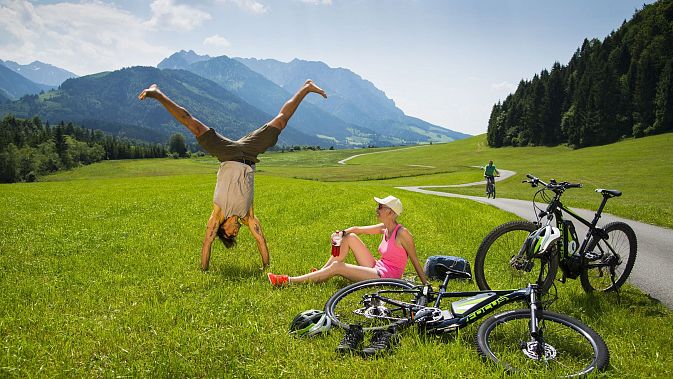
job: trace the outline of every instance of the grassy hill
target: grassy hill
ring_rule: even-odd
[[[403,331],[401,346],[389,357],[371,360],[336,356],[333,350],[344,334],[336,330],[325,336],[302,341],[286,334],[291,318],[303,310],[322,307],[331,294],[348,283],[340,279],[321,284],[272,289],[266,280],[252,236],[243,228],[237,248],[226,250],[216,242],[208,274],[198,270],[201,243],[211,204],[217,161],[205,159],[104,162],[48,177],[49,182],[0,185],[0,311],[0,333],[3,349],[0,358],[0,377],[55,377],[129,376],[140,377],[298,377],[373,378],[396,376],[465,377],[503,377],[501,370],[480,360],[474,347],[476,326],[444,338],[421,337],[414,329]],[[363,150],[264,154],[256,180],[255,208],[268,238],[273,272],[299,274],[323,263],[329,255],[328,236],[333,229],[376,222],[373,196],[397,195],[404,201],[405,213],[399,220],[414,233],[420,259],[439,254],[463,256],[473,261],[478,243],[491,228],[514,217],[508,213],[470,201],[427,196],[394,189],[395,184],[447,184],[480,179],[479,170],[468,167],[492,158],[499,166],[521,172],[530,171],[540,176],[557,174],[546,170],[556,153],[562,156],[557,179],[626,182],[651,166],[662,167],[664,150],[659,150],[655,160],[624,171],[626,158],[614,158],[619,170],[599,166],[606,179],[591,179],[585,160],[600,161],[601,151],[532,148],[495,150],[484,147],[482,136],[466,141],[360,156],[343,167],[333,163],[354,154],[381,151]],[[583,320],[603,336],[611,352],[611,366],[605,377],[673,376],[669,360],[673,315],[657,302],[629,286],[622,291],[620,302],[613,294],[586,295],[575,281],[559,287],[559,299],[551,308]],[[644,147],[671,146],[665,135],[616,144],[611,151],[626,155],[633,143],[632,155],[646,155]],[[513,179],[498,190],[530,195],[530,190]],[[333,181],[337,169],[346,169],[351,181]],[[392,178],[400,167],[422,176]],[[450,289],[476,289],[476,284],[453,282]],[[372,250],[379,242],[375,236],[364,240]],[[570,166],[576,166],[579,178],[560,177],[573,173]],[[636,191],[625,189],[624,197],[614,200],[614,205]],[[657,193],[653,186],[642,185],[642,191]],[[313,180],[296,179],[293,171]],[[383,180],[359,180],[374,175]]]
[[[545,147],[491,148],[487,146],[485,134],[446,144],[425,145],[411,148],[388,149],[348,150],[268,155],[264,157],[262,169],[266,174],[324,181],[386,179],[380,183],[395,186],[460,184],[483,180],[482,171],[474,166],[483,166],[492,158],[497,167],[517,172],[516,176],[497,184],[498,197],[531,200],[535,190],[521,183],[528,172],[545,180],[552,178],[557,180],[583,183],[585,188],[569,190],[564,195],[565,204],[577,208],[595,209],[602,198],[593,191],[597,188],[620,189],[624,195],[609,201],[605,211],[616,215],[649,223],[673,228],[673,171],[666,162],[668,153],[673,146],[673,133],[639,139],[628,139],[614,144],[575,150],[563,146]],[[438,188],[435,190],[484,196],[484,187],[477,186],[462,188]],[[337,161],[356,154],[365,154],[347,161],[347,165],[338,165]],[[365,153],[385,151],[377,154]]]

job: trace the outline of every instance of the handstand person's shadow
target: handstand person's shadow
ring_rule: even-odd
[[[249,281],[249,279],[254,278],[260,277],[263,272],[259,267],[252,265],[247,265],[243,266],[239,265],[233,265],[229,262],[228,264],[220,266],[216,268],[211,267],[209,271],[213,274],[220,276],[225,277],[227,281],[232,281],[236,282],[245,281]]]

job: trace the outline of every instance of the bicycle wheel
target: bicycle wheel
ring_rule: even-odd
[[[487,235],[479,246],[475,260],[474,274],[478,286],[481,290],[500,289],[510,288],[514,289],[526,287],[530,283],[537,283],[543,293],[547,291],[553,283],[558,266],[558,255],[554,247],[542,256],[529,259],[519,252],[528,234],[537,229],[536,225],[527,221],[513,221],[497,227]],[[539,284],[537,278],[541,279]]]
[[[541,333],[542,340],[538,341],[530,336],[531,313],[529,309],[520,309],[499,314],[489,318],[479,327],[476,340],[479,354],[510,371],[538,377],[549,377],[553,376],[568,377],[582,376],[594,371],[599,371],[607,367],[609,362],[609,352],[603,339],[593,330],[579,321],[568,316],[548,311],[538,311],[538,329]],[[537,348],[541,341],[544,349]]]
[[[613,222],[608,224],[603,228],[608,235],[607,239],[592,238],[588,243],[587,254],[581,276],[581,283],[584,290],[589,293],[594,290],[603,291],[616,290],[622,286],[630,274],[635,262],[637,251],[637,241],[635,233],[629,225],[622,222]],[[614,269],[614,285],[611,273]]]
[[[494,193],[494,186],[488,178],[486,180],[486,190],[487,198],[491,198],[491,197]]]
[[[384,298],[413,305],[421,291],[416,290],[401,292],[403,290],[410,290],[416,286],[411,283],[396,279],[372,279],[355,283],[343,288],[334,294],[327,302],[325,306],[326,313],[333,323],[345,329],[350,325],[357,324],[361,325],[364,330],[371,330],[384,329],[406,323],[411,316],[408,307],[392,304],[376,299],[372,299],[368,295],[377,294]]]

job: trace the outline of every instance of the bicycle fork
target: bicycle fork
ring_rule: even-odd
[[[543,329],[541,329],[538,322],[539,308],[539,303],[537,297],[537,284],[529,286],[531,287],[530,296],[530,309],[531,313],[529,329],[530,327],[530,336],[532,340],[526,343],[526,345],[521,347],[525,354],[531,358],[538,360],[548,358],[545,349],[546,345],[543,336]],[[534,349],[534,352],[530,351]]]

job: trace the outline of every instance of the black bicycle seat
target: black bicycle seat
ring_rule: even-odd
[[[595,191],[600,193],[604,195],[602,196],[613,197],[618,197],[622,195],[622,192],[618,190],[600,189],[596,189]]]
[[[443,276],[450,275],[451,278],[456,278],[471,279],[472,277],[470,273],[461,270],[457,270],[449,267],[443,264],[437,264],[435,269],[438,276]]]

